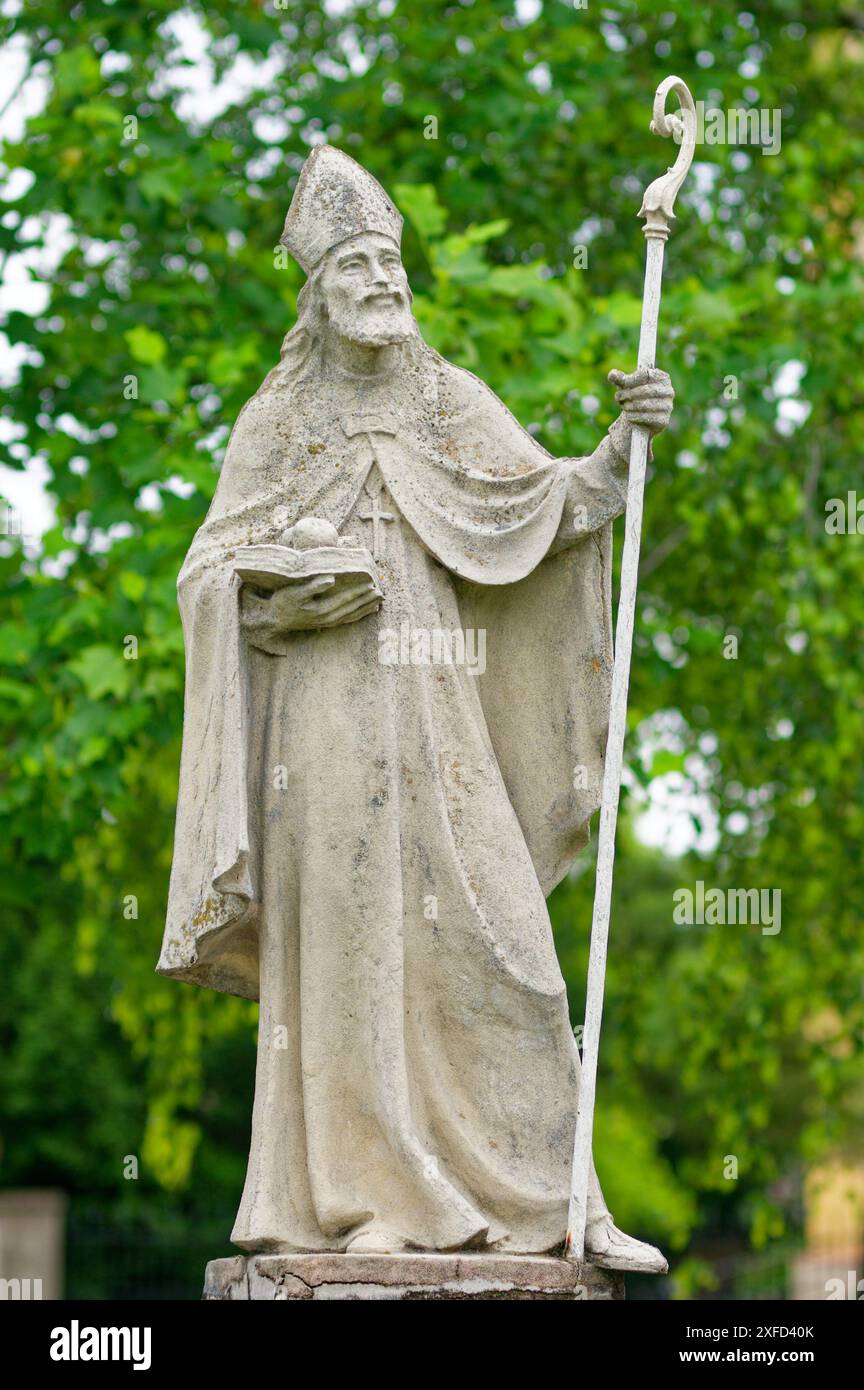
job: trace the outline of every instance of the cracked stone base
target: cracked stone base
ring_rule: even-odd
[[[452,1254],[347,1255],[335,1253],[240,1256],[213,1260],[206,1267],[203,1300],[461,1300],[466,1299],[531,1300],[624,1300],[624,1274],[598,1268],[588,1262],[581,1267],[558,1257],[534,1255]]]

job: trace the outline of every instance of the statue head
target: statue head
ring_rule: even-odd
[[[280,239],[307,272],[307,281],[298,298],[298,321],[286,340],[286,348],[300,348],[302,356],[313,343],[322,343],[328,328],[351,343],[374,348],[404,342],[418,334],[411,308],[411,295],[400,254],[402,218],[376,180],[345,153],[325,144],[316,148],[303,166]]]
[[[355,343],[371,346],[379,346],[406,341],[415,331],[409,286],[398,248],[390,238],[377,232],[364,232],[330,249],[314,276],[312,296],[318,298],[323,316],[337,335]]]

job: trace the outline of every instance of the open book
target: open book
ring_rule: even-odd
[[[243,581],[263,590],[278,589],[293,580],[305,580],[321,575],[335,575],[336,586],[363,576],[372,580],[378,593],[382,593],[380,579],[369,551],[362,547],[348,546],[322,546],[301,550],[278,544],[261,544],[238,547],[233,554],[234,570]]]

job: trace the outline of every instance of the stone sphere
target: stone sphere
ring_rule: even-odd
[[[284,543],[298,550],[303,550],[326,546],[336,546],[339,540],[338,531],[329,521],[313,517],[306,517],[301,519],[285,532],[283,539]]]

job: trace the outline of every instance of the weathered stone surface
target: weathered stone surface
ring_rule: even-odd
[[[587,1264],[581,1268],[563,1259],[546,1256],[501,1256],[478,1254],[339,1255],[329,1254],[264,1255],[213,1260],[206,1266],[204,1300],[391,1300],[414,1301],[479,1299],[496,1300],[532,1300],[611,1301],[624,1299],[624,1276]]]
[[[246,1252],[296,1249],[367,1255],[466,1249],[497,1258],[560,1248],[565,1237],[580,1063],[545,899],[584,845],[599,796],[611,669],[611,521],[625,508],[627,456],[634,422],[656,433],[668,420],[673,392],[663,375],[619,377],[621,416],[587,457],[552,459],[479,379],[445,361],[421,339],[399,250],[400,217],[376,182],[347,156],[321,146],[300,176],[284,241],[309,274],[279,363],[239,415],[211,507],[189,550],[178,584],[186,647],[184,740],[169,908],[159,971],[174,978],[261,1000],[256,1093],[246,1185],[231,1239]],[[592,1166],[584,1247],[598,1264],[664,1271],[663,1256],[615,1228]]]

